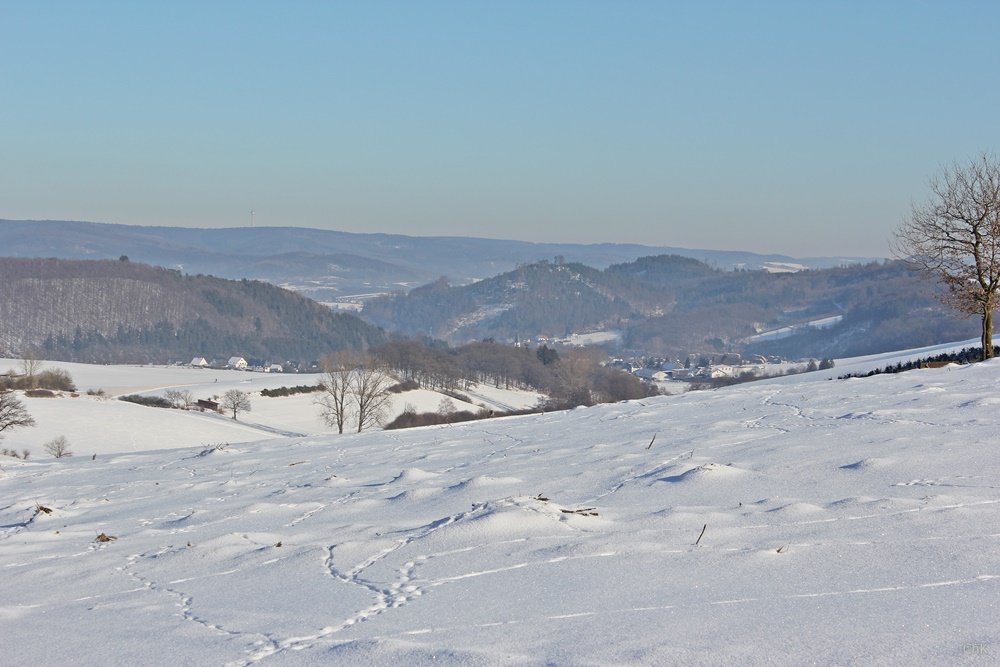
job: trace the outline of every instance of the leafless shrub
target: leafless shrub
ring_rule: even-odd
[[[54,391],[47,389],[30,389],[25,391],[25,396],[33,398],[54,398],[58,395]]]
[[[7,456],[24,460],[28,459],[30,455],[30,451],[27,449],[23,449],[20,453],[13,449],[3,448],[5,449],[0,450],[0,455]]]
[[[38,388],[43,388],[61,391],[75,391],[76,387],[71,375],[63,369],[57,368],[42,371],[35,376],[35,383]]]
[[[55,458],[60,458],[72,456],[69,443],[65,436],[61,435],[47,442],[43,446],[44,450]]]
[[[172,389],[166,391],[164,395],[174,408],[186,410],[190,409],[194,402],[193,394],[188,390],[182,390]]]

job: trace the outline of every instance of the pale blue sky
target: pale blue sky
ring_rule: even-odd
[[[945,163],[1000,149],[1000,2],[500,2],[28,2],[0,0],[0,218],[68,219],[150,225],[237,226],[255,223],[419,235],[455,235],[589,243],[611,241],[808,255],[887,255],[890,232],[927,192],[927,180]]]

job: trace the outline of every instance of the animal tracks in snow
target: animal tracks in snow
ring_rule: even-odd
[[[99,662],[91,637],[103,635],[127,647],[134,636],[174,662],[236,665],[503,662],[511,645],[521,652],[508,660],[530,664],[619,664],[807,662],[806,650],[829,653],[844,662],[949,663],[948,641],[1000,643],[992,612],[1000,574],[995,401],[996,363],[962,373],[926,374],[922,387],[900,378],[793,383],[791,378],[730,389],[524,417],[401,431],[243,443],[235,447],[99,456],[97,460],[17,463],[0,475],[0,618],[16,637],[17,664],[40,664],[53,657],[33,637],[58,635],[67,652],[85,662]],[[911,652],[898,659],[899,640],[904,630]],[[561,509],[593,509],[594,516],[561,513]],[[37,503],[54,511],[33,517]],[[94,543],[101,532],[119,539]],[[958,380],[979,377],[970,387]]]

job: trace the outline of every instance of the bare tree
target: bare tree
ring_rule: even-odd
[[[446,396],[440,400],[437,409],[438,413],[445,416],[449,416],[458,411],[457,408],[453,400],[449,397]]]
[[[594,398],[591,391],[592,377],[600,367],[601,352],[597,349],[573,348],[564,351],[559,361],[555,365],[559,385],[555,393],[560,394],[571,408],[580,405],[594,405]]]
[[[21,402],[12,391],[6,390],[0,390],[0,432],[10,429],[35,425],[34,421]]]
[[[893,251],[895,255],[909,262],[922,272],[937,279],[946,289],[941,301],[961,312],[980,316],[982,325],[982,356],[984,360],[993,356],[992,331],[992,315],[998,305],[997,296],[1000,285],[1000,166],[993,157],[985,153],[965,164],[952,164],[930,182],[931,196],[924,206],[914,206],[910,217],[896,230]]]
[[[238,412],[247,412],[251,411],[251,405],[248,394],[236,389],[232,389],[225,392],[219,405],[223,410],[232,412],[232,419],[236,421]]]
[[[340,352],[326,357],[322,360],[324,374],[319,384],[322,388],[322,393],[314,402],[321,407],[321,417],[328,426],[337,428],[339,433],[343,433],[344,427],[353,415],[354,405],[351,379],[353,371],[360,363],[356,356],[346,352]]]
[[[56,458],[60,458],[72,456],[69,446],[69,443],[65,436],[59,436],[45,443],[43,446],[46,452]]]
[[[172,389],[166,391],[164,395],[167,400],[171,403],[173,407],[185,410],[189,410],[194,402],[194,397],[190,390],[180,390]]]
[[[366,428],[379,425],[383,419],[391,401],[391,395],[388,389],[395,383],[383,367],[377,364],[370,357],[365,363],[357,366],[351,376],[351,386],[356,412],[357,431],[360,432]]]
[[[29,345],[24,347],[21,352],[21,367],[23,374],[28,379],[29,388],[34,389],[37,385],[36,375],[41,368],[42,362],[35,347]]]

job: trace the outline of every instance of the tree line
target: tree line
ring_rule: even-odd
[[[489,340],[479,341],[456,347],[448,347],[437,343],[408,340],[390,342],[372,350],[373,358],[404,380],[412,380],[429,389],[452,391],[466,389],[473,383],[486,384],[499,388],[533,390],[549,395],[554,407],[567,407],[648,397],[657,393],[654,388],[628,373],[602,365],[604,352],[590,348],[563,348],[559,350],[544,345],[536,348],[506,345]]]
[[[497,388],[533,390],[550,396],[537,410],[552,410],[653,396],[658,390],[628,373],[600,364],[604,354],[597,350],[579,348],[558,350],[544,346],[534,349],[505,345],[490,341],[482,341],[454,348],[431,342],[400,340],[387,343],[364,354],[341,352],[328,355],[322,361],[324,372],[319,384],[317,403],[325,423],[340,433],[349,428],[358,432],[384,423],[392,393],[398,388],[425,388],[456,396],[474,384],[489,384]],[[481,418],[489,414],[445,410],[446,414],[418,414],[407,410],[388,427],[396,428]]]

